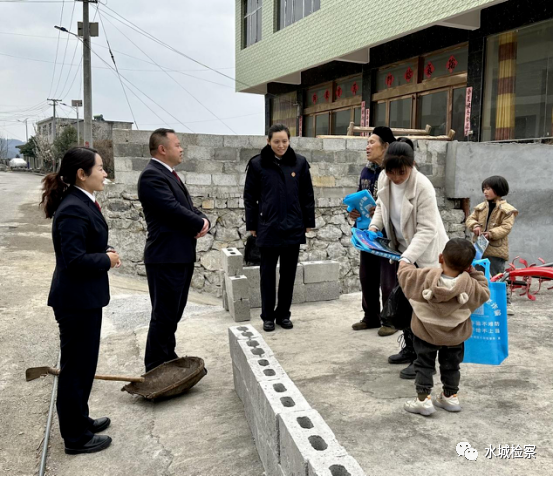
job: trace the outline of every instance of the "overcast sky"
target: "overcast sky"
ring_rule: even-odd
[[[133,121],[132,108],[139,129],[154,129],[158,127],[170,127],[179,131],[221,134],[264,134],[264,101],[262,95],[235,93],[234,82],[158,44],[123,24],[126,20],[182,53],[233,78],[235,57],[235,2],[230,0],[102,0],[97,14],[95,5],[90,5],[90,16],[100,23],[100,36],[93,39],[92,54],[93,115],[102,114],[106,120]],[[72,99],[82,99],[82,44],[75,38],[53,28],[59,24],[76,33],[78,21],[82,20],[82,2],[45,0],[0,0],[0,136],[25,140],[25,126],[16,120],[29,119],[29,136],[34,134],[33,126],[36,121],[52,115],[52,107],[47,105],[47,98],[61,99],[69,105]],[[123,81],[131,107],[127,103],[120,81],[113,71],[106,40],[110,43],[120,72],[133,86]],[[73,109],[61,106],[58,116],[76,117]],[[177,71],[164,73],[164,68]]]

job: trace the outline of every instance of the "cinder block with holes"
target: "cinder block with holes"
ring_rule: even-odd
[[[309,458],[308,463],[308,476],[362,476],[366,475],[364,471],[353,457],[349,455],[335,457],[321,456]]]
[[[224,248],[221,250],[222,254],[222,264],[223,272],[228,276],[234,276],[241,275],[243,271],[243,257],[240,251],[236,248]]]
[[[307,475],[309,458],[334,457],[347,455],[346,450],[338,443],[334,434],[317,411],[311,409],[303,412],[287,413],[279,414],[279,429],[280,461],[283,471],[287,475]]]
[[[243,275],[230,276],[226,275],[225,278],[225,289],[229,302],[247,299],[249,298],[249,288],[247,276]]]

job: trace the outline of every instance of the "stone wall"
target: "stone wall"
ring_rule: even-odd
[[[242,251],[248,234],[245,227],[244,206],[242,196],[247,162],[267,143],[263,136],[230,136],[179,134],[184,151],[184,161],[176,169],[186,185],[196,206],[204,211],[215,226],[210,233],[198,241],[196,269],[192,284],[192,288],[221,297],[220,249],[233,246]],[[366,142],[363,138],[339,139],[295,138],[291,140],[292,147],[310,161],[316,200],[316,228],[307,234],[307,244],[301,247],[300,261],[335,260],[340,263],[341,294],[359,291],[359,253],[350,243],[350,225],[342,200],[344,196],[356,190],[361,169],[366,164],[365,151]],[[150,131],[114,130],[115,183],[108,186],[99,197],[110,228],[110,242],[121,254],[125,264],[120,273],[146,275],[142,261],[146,227],[136,189],[137,179],[151,157],[147,147]],[[464,237],[464,215],[459,199],[453,200],[445,197],[445,172],[447,144],[443,142],[420,142],[416,151],[416,160],[420,171],[427,175],[436,188],[438,204],[447,230],[451,236]]]

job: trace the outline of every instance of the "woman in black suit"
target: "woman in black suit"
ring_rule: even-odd
[[[66,454],[75,454],[96,452],[107,448],[111,442],[110,436],[94,434],[107,428],[111,422],[108,417],[93,419],[89,417],[88,402],[97,365],[103,307],[109,303],[109,285],[107,273],[112,268],[121,264],[118,254],[108,246],[108,227],[94,196],[94,192],[103,190],[106,173],[103,169],[102,159],[93,148],[77,147],[68,151],[62,159],[59,172],[47,175],[43,180],[43,191],[41,204],[47,218],[53,218],[52,235],[56,258],[56,267],[53,275],[48,304],[52,307],[60,330],[61,352],[61,368],[57,399],[57,407],[61,434],[64,440]]]

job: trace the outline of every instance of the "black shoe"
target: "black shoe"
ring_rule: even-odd
[[[97,433],[102,431],[108,428],[111,422],[111,420],[107,417],[103,417],[101,418],[95,419],[90,426],[89,429],[92,433]]]
[[[275,330],[275,323],[272,321],[264,321],[263,324],[263,330],[267,332],[270,332]]]
[[[414,379],[416,378],[416,374],[415,370],[414,365],[412,362],[411,364],[400,372],[400,378],[405,379]]]
[[[65,447],[65,453],[72,455],[88,453],[93,453],[98,452],[105,449],[110,446],[112,440],[110,436],[104,435],[95,435],[85,444],[81,446],[75,447]]]
[[[403,334],[399,336],[398,341],[401,347],[400,352],[394,355],[389,356],[388,361],[391,364],[408,364],[413,362],[416,358],[416,354],[413,345],[412,335],[410,330],[404,330]]]
[[[276,321],[278,325],[285,329],[291,329],[293,328],[293,324],[289,318],[284,318],[284,319]]]

